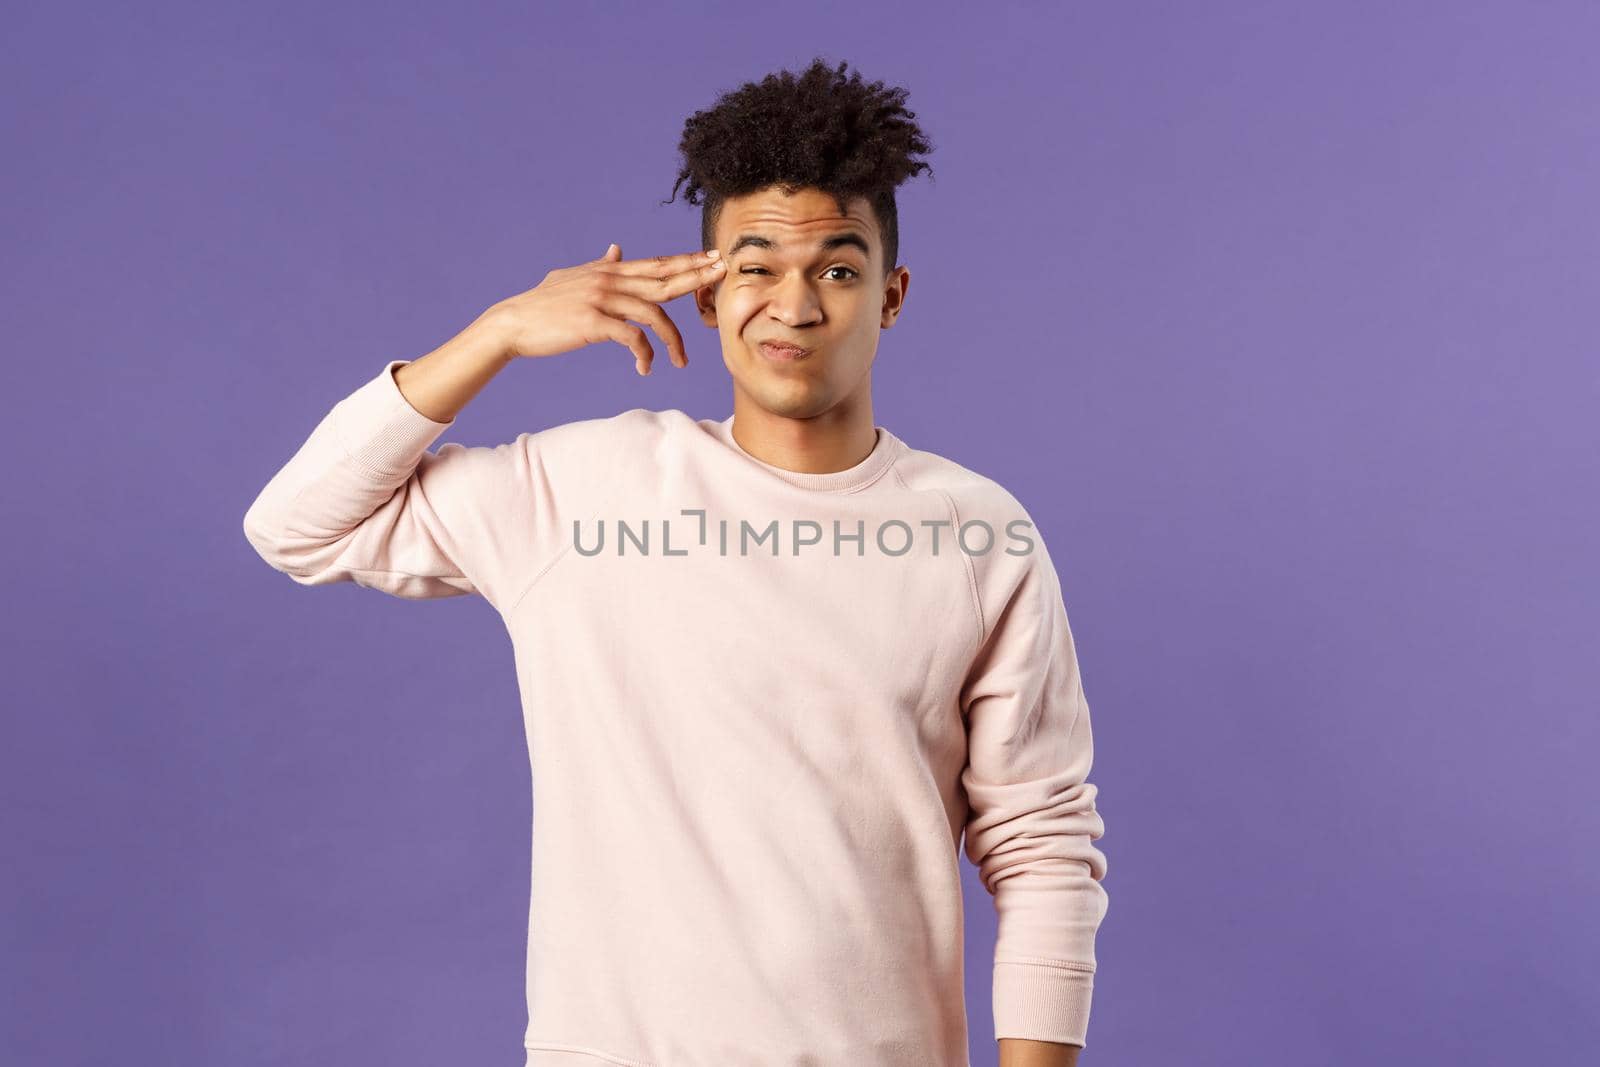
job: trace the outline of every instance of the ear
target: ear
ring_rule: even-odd
[[[910,271],[903,264],[893,271],[886,283],[879,328],[888,328],[893,325],[903,307],[909,287]]]
[[[718,324],[715,302],[715,284],[699,287],[693,291],[693,297],[697,310],[702,322],[709,327],[716,328]]]

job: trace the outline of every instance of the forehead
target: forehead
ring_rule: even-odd
[[[821,238],[838,233],[857,233],[873,245],[877,236],[875,214],[865,197],[856,197],[846,201],[846,212],[841,215],[834,197],[817,189],[807,188],[787,197],[781,189],[773,188],[744,196],[725,200],[717,224],[718,245],[726,245],[739,235],[758,234],[778,242],[782,252],[809,251]]]

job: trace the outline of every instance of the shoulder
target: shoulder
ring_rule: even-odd
[[[948,498],[961,523],[980,522],[995,528],[997,536],[1003,536],[1008,525],[1021,522],[1032,528],[1032,517],[1018,497],[996,479],[934,452],[908,447],[896,466],[902,482],[913,491],[941,493]]]
[[[638,407],[610,415],[569,421],[519,435],[515,443],[530,465],[544,469],[553,477],[570,484],[581,479],[600,485],[611,484],[622,472],[639,470],[639,464],[662,454],[664,444],[696,424],[692,417],[678,409],[653,409]]]
[[[683,422],[693,422],[688,415],[676,409],[633,408],[613,415],[574,420],[520,434],[517,439],[525,448],[554,458],[568,455],[598,458],[631,446],[660,439]]]
[[[1059,578],[1052,555],[1031,513],[1019,497],[997,479],[933,452],[910,448],[902,458],[902,481],[911,489],[941,493],[950,501],[958,547],[968,562],[977,597],[985,639],[993,630],[1009,604],[1025,599],[1029,605],[1021,614],[1033,618],[1060,596]]]

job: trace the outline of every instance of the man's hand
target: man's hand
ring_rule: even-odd
[[[1076,1067],[1078,1054],[1082,1046],[1069,1044],[1012,1038],[1003,1038],[998,1040],[999,1050],[999,1067]]]
[[[508,356],[541,357],[608,340],[615,341],[632,350],[639,375],[649,374],[655,354],[642,328],[628,324],[629,319],[648,324],[668,345],[675,366],[687,366],[687,356],[680,332],[659,304],[720,281],[726,270],[718,250],[622,261],[620,248],[613,243],[599,260],[549,272],[536,288],[498,302],[483,314],[502,332]]]
[[[668,342],[677,366],[688,365],[682,337],[659,303],[719,282],[725,272],[718,250],[630,261],[621,260],[620,248],[613,243],[600,259],[574,267],[552,270],[536,288],[495,303],[462,331],[435,350],[396,369],[393,378],[407,402],[426,417],[448,423],[505,367],[518,358],[552,355],[604,340],[615,340],[632,351],[639,374],[649,374],[654,353],[642,329],[627,322],[629,318],[647,323]]]

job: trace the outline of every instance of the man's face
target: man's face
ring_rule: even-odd
[[[733,377],[735,389],[764,410],[786,418],[809,419],[843,404],[870,399],[870,374],[881,330],[894,324],[909,285],[909,271],[902,266],[884,278],[884,251],[874,212],[866,198],[856,198],[842,217],[832,196],[810,187],[789,196],[774,187],[724,202],[717,225],[716,243],[728,265],[724,277],[694,293],[703,322],[718,329],[724,362]],[[762,341],[787,342],[810,350],[802,359],[776,359],[762,352]],[[824,248],[823,241],[842,237],[849,241]]]

